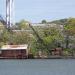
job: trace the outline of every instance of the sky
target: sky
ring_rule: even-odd
[[[24,19],[33,23],[37,23],[42,21],[44,19],[48,21],[56,20],[65,18],[74,17],[75,17],[75,0],[14,0],[14,6],[15,4],[14,8],[15,18],[14,17],[15,22],[17,22],[23,19]],[[5,11],[6,11],[5,7],[5,3],[6,1],[4,0],[0,0],[0,14],[4,16],[5,18]]]

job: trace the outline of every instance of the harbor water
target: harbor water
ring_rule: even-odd
[[[1,58],[0,63],[0,75],[75,75],[75,59],[32,59],[18,60],[8,60],[4,59],[3,61]]]

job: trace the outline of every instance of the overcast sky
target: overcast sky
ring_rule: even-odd
[[[24,19],[34,23],[36,22],[40,22],[41,20],[45,19],[49,21],[60,19],[65,18],[71,17],[75,17],[75,0],[14,0],[15,7],[14,11],[15,15],[15,21],[21,21],[19,20]],[[1,13],[4,17],[5,15],[5,0],[0,0],[0,15]]]

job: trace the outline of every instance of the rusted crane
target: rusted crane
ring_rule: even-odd
[[[30,27],[33,31],[37,38],[37,42],[43,45],[43,47],[49,51],[50,51],[50,50],[47,45],[48,44],[45,44],[44,40],[40,37],[38,33],[33,27],[30,23],[29,25]]]

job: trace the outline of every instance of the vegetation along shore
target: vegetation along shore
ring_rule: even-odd
[[[62,19],[49,22],[45,20],[43,20],[39,23],[31,23],[27,21],[23,20],[19,21],[21,22],[14,23],[16,24],[12,26],[11,29],[7,29],[3,22],[5,21],[0,20],[0,48],[1,48],[0,53],[0,57],[3,58],[5,58],[1,56],[2,51],[1,50],[2,50],[2,46],[5,45],[22,45],[26,44],[27,45],[28,55],[27,53],[27,58],[75,58],[75,18],[68,18],[66,19]],[[23,56],[18,55],[18,58],[23,58]],[[22,51],[19,53],[23,53]],[[12,56],[11,58],[13,58]],[[10,53],[9,54],[10,56]]]

